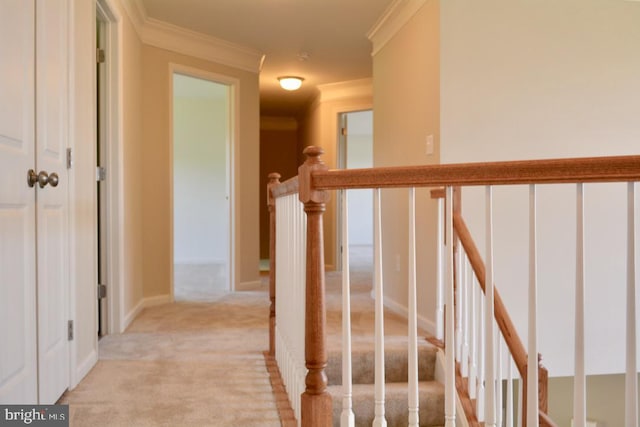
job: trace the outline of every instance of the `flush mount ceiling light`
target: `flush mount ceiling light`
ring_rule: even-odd
[[[296,90],[300,88],[304,79],[300,77],[292,76],[283,76],[278,78],[281,87],[286,90],[292,91]]]

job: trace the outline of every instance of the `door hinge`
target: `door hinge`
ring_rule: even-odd
[[[102,284],[98,284],[97,287],[98,285],[97,295],[98,293],[98,299],[101,299],[106,298],[107,294],[107,289],[106,285]]]
[[[341,135],[343,136],[347,136],[347,129],[346,127],[342,127],[341,130]]]
[[[68,323],[68,341],[72,341],[74,338],[74,322],[73,320],[69,320]]]
[[[66,165],[67,169],[71,169],[73,165],[72,150],[71,148],[67,148],[66,151]]]
[[[105,181],[107,175],[106,168],[98,166],[97,168],[96,166],[96,181]]]
[[[106,55],[104,49],[97,48],[96,53],[96,59],[97,63],[104,63],[106,59]]]

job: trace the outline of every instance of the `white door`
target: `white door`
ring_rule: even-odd
[[[0,57],[3,64],[0,68],[0,343],[0,403],[33,403],[37,402],[36,321],[36,263],[35,208],[36,189],[27,186],[27,171],[35,167],[35,139],[34,44],[34,22],[35,10],[33,1],[15,0],[1,0],[0,5]]]
[[[66,0],[1,0],[0,5],[0,56],[5,64],[0,70],[0,336],[3,344],[0,353],[0,403],[54,403],[67,388],[69,375],[68,341],[66,336],[68,265],[67,182],[66,162],[67,116],[67,7]],[[52,178],[34,186],[28,186],[27,173],[31,169]]]
[[[50,182],[42,188],[38,185],[36,191],[37,243],[38,366],[39,404],[54,404],[68,386],[69,372],[68,338],[67,334],[69,265],[68,246],[68,177],[66,164],[68,95],[67,48],[67,0],[36,0],[36,163],[38,173],[46,172],[50,178]],[[57,178],[56,186],[53,178],[56,174]]]

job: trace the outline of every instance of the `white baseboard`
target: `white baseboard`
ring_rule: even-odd
[[[125,316],[122,321],[120,329],[121,333],[125,332],[128,327],[131,323],[138,315],[142,311],[144,307],[144,299],[141,299]]]
[[[88,356],[76,367],[74,375],[74,384],[70,384],[69,390],[73,390],[91,370],[94,367],[98,360],[98,353],[96,350],[92,350]]]
[[[160,295],[152,297],[144,298],[143,301],[143,307],[146,308],[169,303],[173,302],[172,295],[170,294],[163,294],[165,295]]]
[[[171,294],[166,294],[164,295],[159,295],[157,296],[144,298],[138,302],[134,308],[127,313],[123,320],[120,330],[122,332],[126,331],[126,330],[131,323],[142,311],[145,308],[173,302]]]
[[[256,288],[261,286],[261,280],[254,280],[256,281],[251,281],[241,282],[237,284],[235,291],[240,291],[255,290]]]
[[[409,315],[407,307],[404,306],[393,300],[388,297],[384,297],[384,306],[390,311],[408,320],[408,315]],[[434,337],[436,333],[436,326],[434,322],[419,314],[417,320],[418,327],[425,330]],[[372,299],[374,296],[372,293]]]

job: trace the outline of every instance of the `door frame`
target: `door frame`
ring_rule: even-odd
[[[345,114],[366,111],[373,111],[373,105],[369,102],[363,102],[337,108],[331,114],[335,118],[334,122],[336,127],[335,132],[336,137],[335,164],[337,168],[342,169],[346,167],[346,150],[345,139],[341,131],[342,119]],[[342,197],[336,197],[335,212],[333,213],[335,220],[335,260],[334,267],[336,271],[342,271],[342,258],[341,254],[342,244]]]
[[[106,334],[122,333],[126,327],[124,304],[124,246],[124,230],[123,223],[117,219],[124,217],[123,186],[123,166],[122,91],[123,72],[122,67],[122,18],[113,0],[96,0],[95,18],[104,22],[106,43],[105,50],[106,57],[105,78],[106,84],[104,120],[106,149],[107,181],[106,235],[107,257],[106,273],[107,279],[107,321]],[[96,219],[94,235],[98,232]],[[95,287],[97,291],[97,271]],[[96,297],[96,317],[97,315],[97,295]],[[94,106],[98,106],[94,99]]]
[[[175,301],[174,264],[174,191],[173,185],[174,173],[174,160],[173,156],[174,146],[174,124],[173,111],[174,101],[173,74],[179,74],[229,86],[229,103],[228,108],[229,116],[228,123],[229,137],[226,162],[227,186],[229,197],[229,240],[228,245],[229,263],[228,267],[229,271],[228,286],[229,291],[235,291],[236,287],[235,266],[236,268],[235,251],[236,225],[235,214],[235,163],[237,158],[236,151],[238,149],[239,133],[238,119],[239,115],[239,95],[240,81],[236,78],[176,63],[169,63],[169,137],[170,141],[169,148],[169,181],[168,185],[169,191],[170,210],[169,214],[170,218],[169,248],[170,252],[170,291],[171,301]]]

